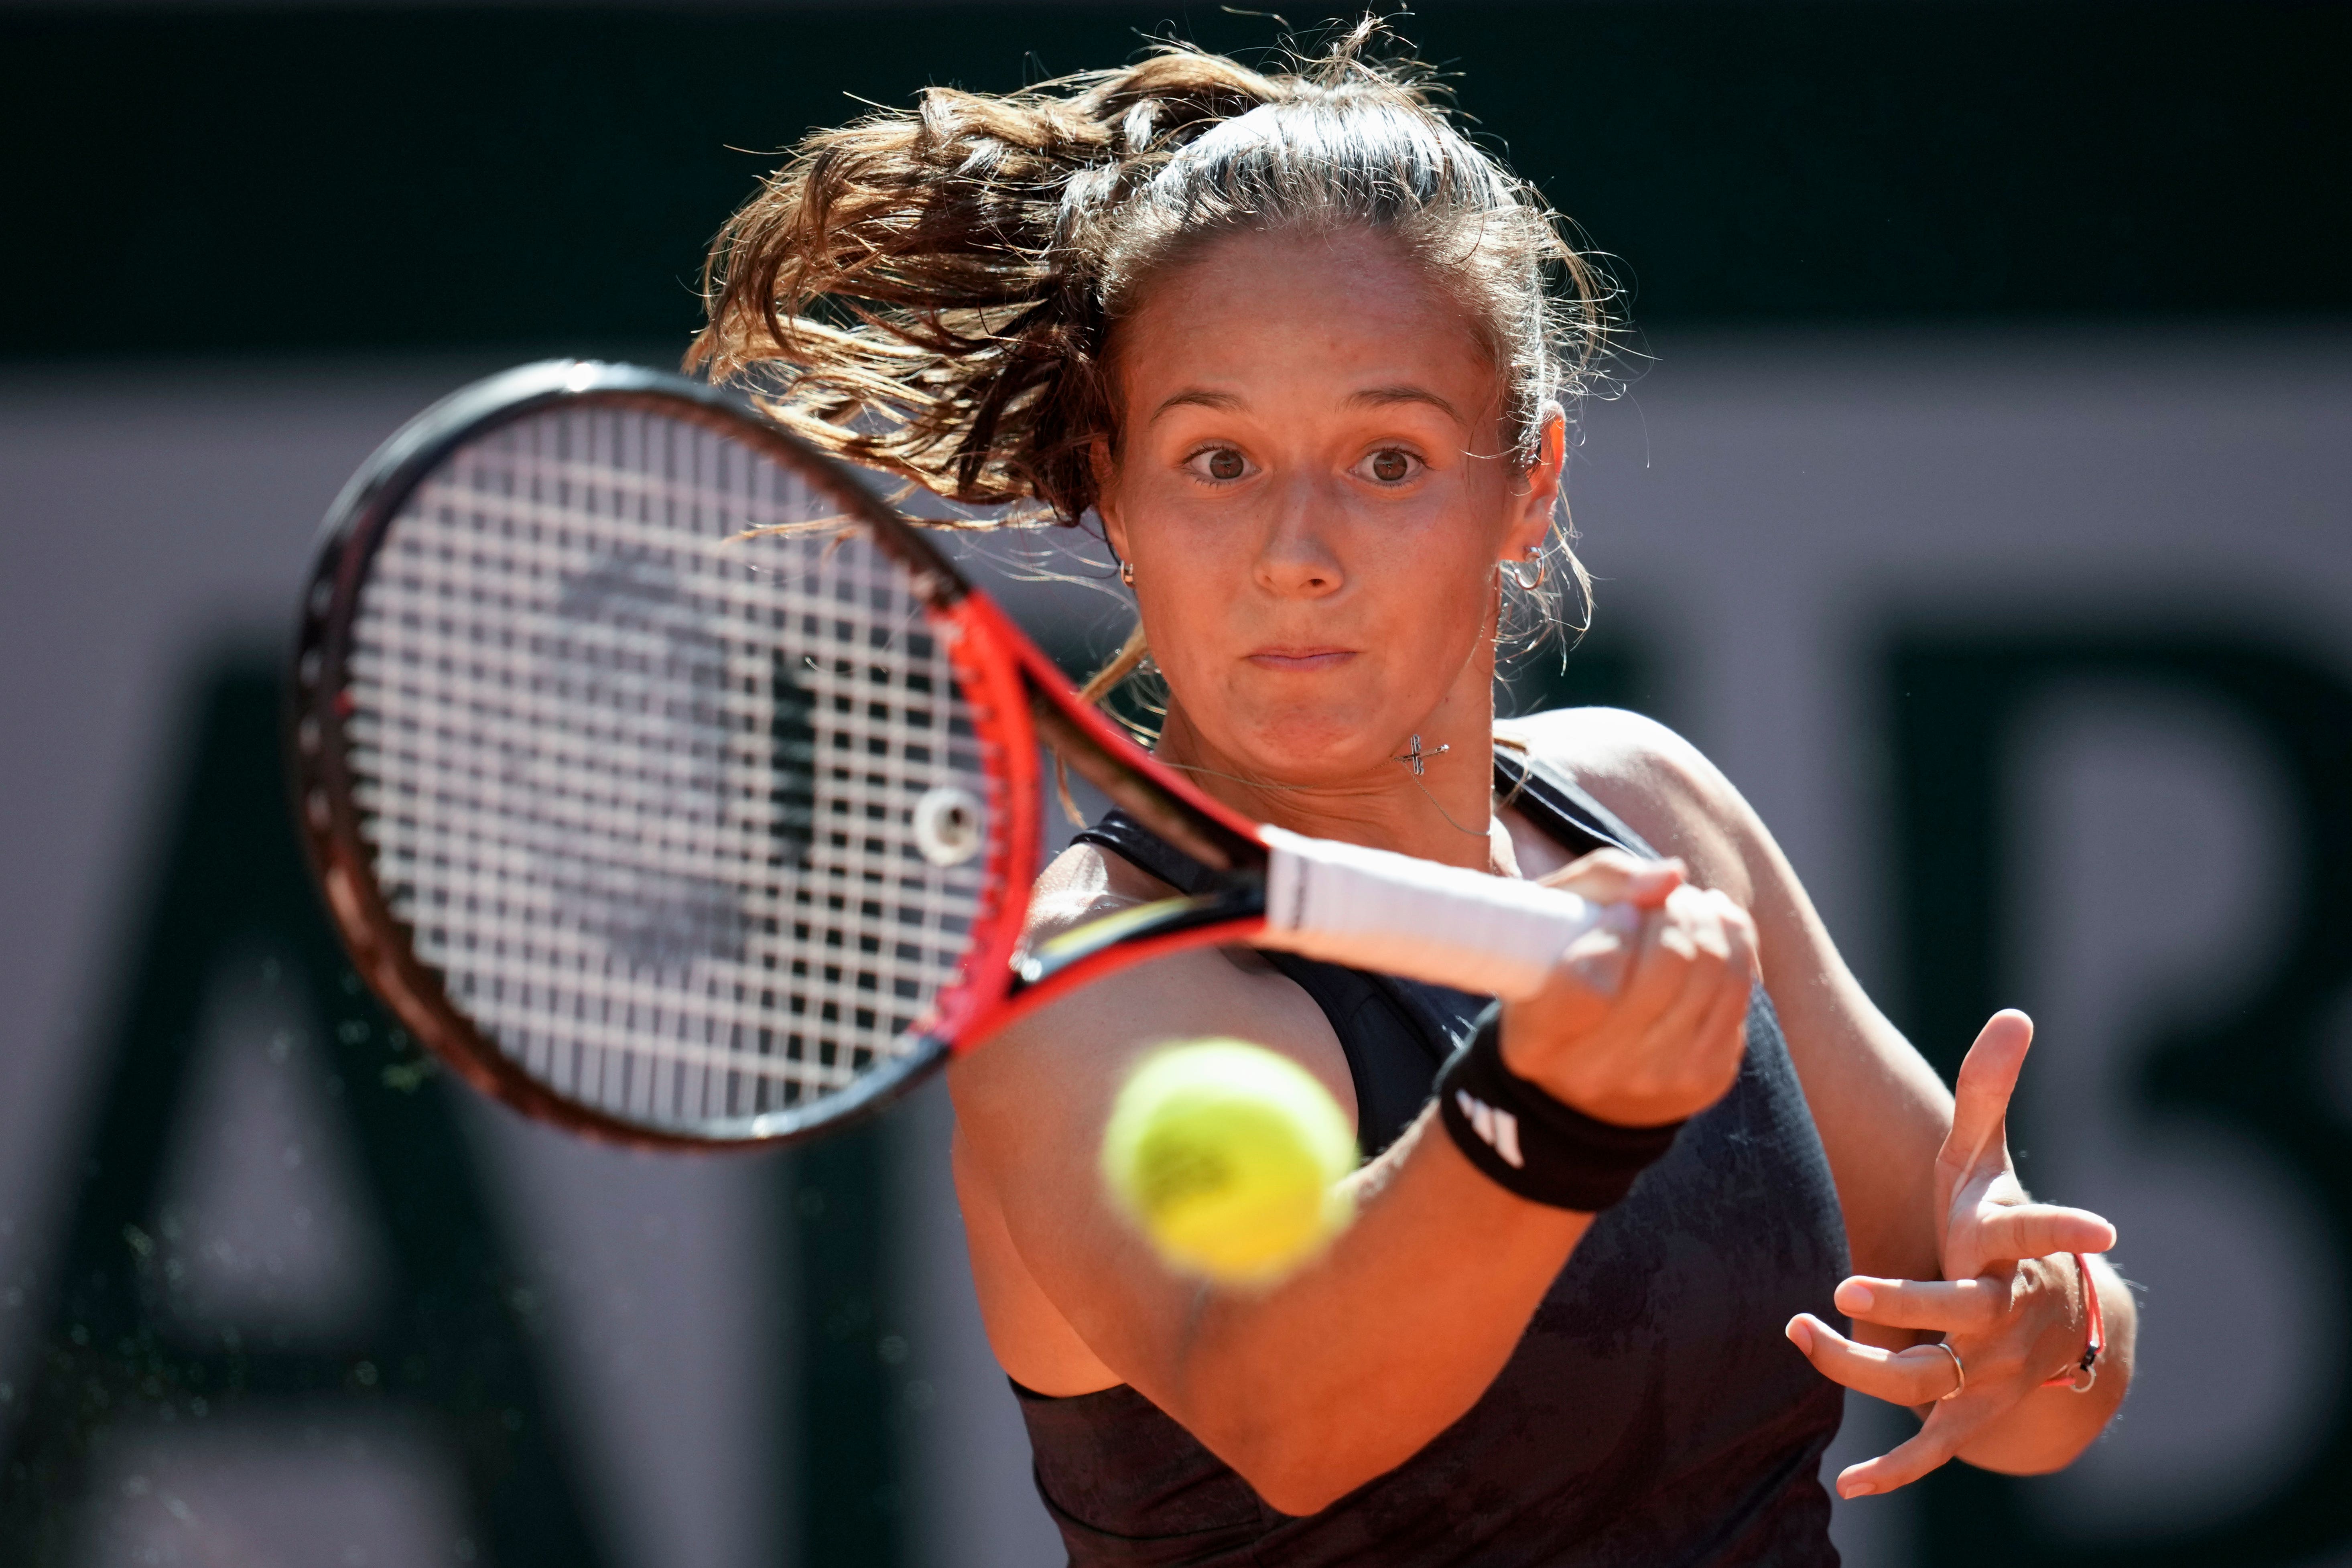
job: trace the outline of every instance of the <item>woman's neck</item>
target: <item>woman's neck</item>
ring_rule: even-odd
[[[1269,781],[1213,745],[1171,700],[1155,755],[1207,794],[1250,817],[1309,836],[1337,839],[1473,868],[1511,871],[1507,837],[1496,843],[1492,808],[1492,678],[1465,691],[1461,687],[1414,729],[1396,738],[1393,754],[1360,773],[1307,783]]]

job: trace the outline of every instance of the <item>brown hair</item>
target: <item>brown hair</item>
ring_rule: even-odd
[[[1112,331],[1156,276],[1221,236],[1243,230],[1370,226],[1391,235],[1460,299],[1505,380],[1504,430],[1522,472],[1536,461],[1544,410],[1581,392],[1603,346],[1609,289],[1538,194],[1454,127],[1421,68],[1372,57],[1381,27],[1368,16],[1296,73],[1265,74],[1222,56],[1166,43],[1126,68],[1066,77],[1004,96],[928,89],[912,111],[885,111],[810,136],[719,235],[705,270],[708,323],[688,356],[688,366],[751,384],[779,419],[826,448],[962,503],[1027,503],[1064,523],[1076,522],[1097,498],[1090,447],[1118,431],[1107,358]],[[1564,521],[1545,549],[1553,576],[1590,592]],[[1508,595],[1534,599],[1538,626],[1558,621],[1552,598],[1506,584]],[[1132,669],[1143,648],[1133,637],[1120,663]]]

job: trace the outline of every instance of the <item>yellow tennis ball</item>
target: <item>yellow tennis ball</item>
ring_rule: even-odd
[[[1173,1268],[1225,1284],[1267,1285],[1311,1258],[1352,1217],[1351,1195],[1335,1185],[1355,1167],[1358,1151],[1344,1114],[1320,1082],[1298,1065],[1269,1050],[1232,1039],[1213,1039],[1166,1049],[1148,1058],[1120,1090],[1106,1131],[1101,1170],[1115,1198]]]

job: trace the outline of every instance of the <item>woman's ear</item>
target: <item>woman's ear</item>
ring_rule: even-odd
[[[1094,509],[1102,522],[1106,538],[1118,559],[1123,561],[1129,559],[1123,519],[1117,500],[1116,483],[1118,473],[1109,438],[1098,436],[1087,445],[1087,457],[1094,483]]]
[[[1549,532],[1564,468],[1566,424],[1564,412],[1557,403],[1547,403],[1541,412],[1536,460],[1509,495],[1511,510],[1506,533],[1505,560],[1523,559],[1528,551],[1541,545]]]

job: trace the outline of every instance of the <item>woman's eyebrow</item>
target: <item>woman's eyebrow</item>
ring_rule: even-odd
[[[1408,384],[1397,384],[1361,389],[1350,395],[1347,401],[1352,405],[1374,406],[1400,403],[1423,403],[1434,407],[1459,425],[1467,425],[1452,402],[1428,389]],[[1235,395],[1202,388],[1188,388],[1165,398],[1155,409],[1150,419],[1154,421],[1178,406],[1199,406],[1224,412],[1237,411],[1244,406],[1244,400]]]
[[[1189,388],[1172,395],[1157,406],[1147,424],[1156,420],[1172,409],[1181,406],[1192,405],[1228,412],[1235,411],[1243,407],[1243,400],[1234,395],[1199,388]]]
[[[1398,384],[1362,389],[1350,395],[1348,401],[1354,405],[1377,405],[1412,402],[1423,403],[1434,406],[1457,424],[1466,426],[1467,423],[1449,400],[1429,390],[1410,384]]]

